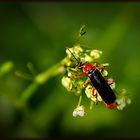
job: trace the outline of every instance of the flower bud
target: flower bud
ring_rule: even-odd
[[[93,87],[90,85],[88,85],[85,90],[85,92],[88,98],[92,99],[91,100],[95,102],[100,101],[102,101],[102,98],[101,97],[98,93],[96,89],[95,89],[93,94]]]
[[[90,84],[85,88],[85,92],[88,98],[91,98],[92,94],[92,86]]]
[[[87,54],[85,54],[84,61],[87,62],[91,62],[95,59],[94,58]]]
[[[103,76],[107,76],[108,74],[107,70],[103,70],[102,74]]]
[[[67,77],[64,76],[61,81],[62,84],[69,92],[72,88],[72,83],[71,78]]]
[[[71,51],[73,54],[73,48],[68,48],[70,49],[66,49],[66,53],[69,59],[70,57],[71,59],[72,54],[71,56]]]
[[[110,63],[105,63],[101,65],[105,67],[110,65],[108,64]]]
[[[73,49],[73,53],[77,55],[78,54],[82,52],[83,52],[83,50],[80,46],[80,44],[78,44],[74,46]]]
[[[94,59],[95,59],[99,58],[102,53],[102,51],[97,50],[93,50],[90,52],[90,56],[94,57]]]

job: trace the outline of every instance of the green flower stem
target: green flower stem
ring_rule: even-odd
[[[39,84],[34,81],[22,92],[21,97],[22,98],[20,98],[22,103],[24,103],[28,101],[28,100],[34,92],[38,89],[39,85]]]
[[[93,106],[93,101],[91,101],[90,104],[90,110],[92,110]]]
[[[45,84],[48,80],[49,79],[52,77],[57,75],[58,74],[62,73],[64,70],[64,60],[62,60],[62,61],[56,64],[50,68],[41,73],[36,76],[34,80],[22,93],[20,99],[21,99],[20,101],[24,104],[26,103],[33,94],[39,87],[40,86],[43,84]]]
[[[80,95],[77,107],[79,107],[81,103],[82,99],[82,95]]]

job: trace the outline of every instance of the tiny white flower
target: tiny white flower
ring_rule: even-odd
[[[123,110],[123,108],[127,105],[125,104],[120,104],[122,105],[117,105],[117,109],[119,110]]]
[[[72,75],[73,74],[69,72],[68,75],[68,77],[71,77]]]
[[[120,99],[119,97],[116,101],[118,105],[117,104],[117,109],[122,110],[126,105],[127,104],[131,104],[131,99],[126,97],[126,89],[122,89]]]
[[[126,101],[127,104],[131,104],[131,99],[128,98]]]
[[[79,116],[82,117],[84,116],[85,112],[81,111],[79,111]]]
[[[78,113],[75,109],[73,112],[73,117],[77,117],[78,115]]]
[[[78,106],[77,109],[80,113],[81,110],[82,112],[84,108],[82,107],[84,106]]]
[[[114,82],[110,85],[111,89],[115,89],[115,82]]]
[[[116,100],[117,104],[124,104],[125,103],[125,99],[123,98],[118,99]]]

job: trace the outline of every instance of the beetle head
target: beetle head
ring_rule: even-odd
[[[76,67],[76,68],[80,69],[84,69],[83,68],[85,64],[85,62],[79,62],[77,66]]]

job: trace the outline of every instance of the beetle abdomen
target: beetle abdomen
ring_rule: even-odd
[[[89,77],[91,82],[95,88],[98,92],[101,97],[106,104],[112,104],[114,101],[115,103],[116,97],[113,91],[110,86],[109,86],[107,82],[104,78],[99,71],[100,70],[94,69],[90,70],[88,73],[88,77]]]

